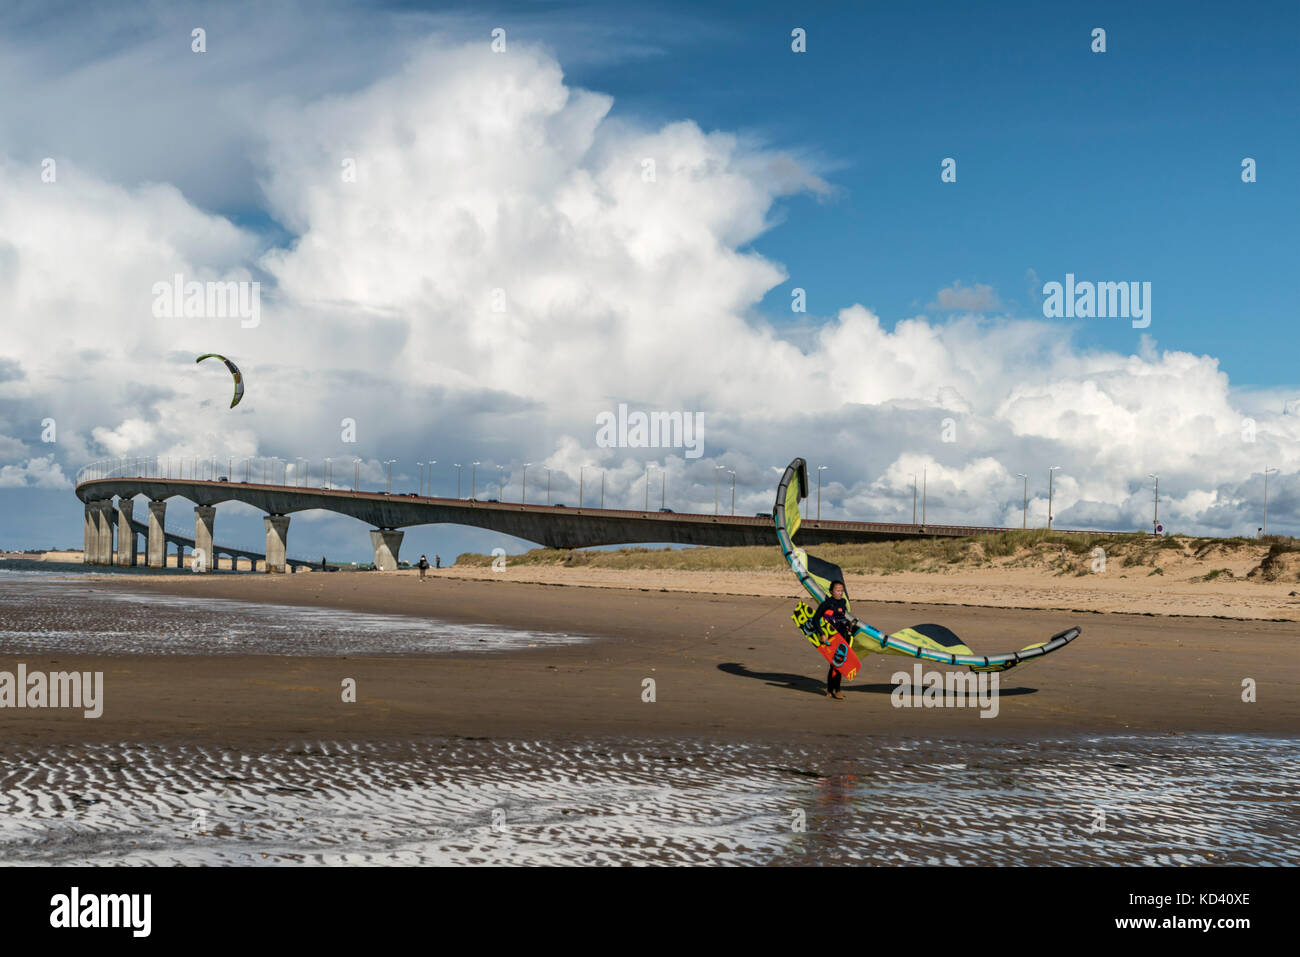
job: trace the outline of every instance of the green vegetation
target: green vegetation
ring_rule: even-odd
[[[1266,581],[1288,580],[1290,572],[1294,574],[1294,580],[1300,581],[1300,543],[1293,539],[1281,540],[1270,537],[1273,542],[1270,546],[1267,554],[1261,562],[1258,569],[1260,576]]]
[[[1143,532],[1114,535],[1070,535],[1039,529],[1017,530],[960,539],[918,538],[894,542],[808,546],[817,556],[839,565],[848,573],[887,575],[905,572],[942,572],[959,566],[986,567],[996,564],[1012,567],[1050,566],[1059,574],[1083,575],[1091,572],[1092,551],[1099,547],[1105,550],[1108,562],[1124,567],[1145,565],[1153,569],[1150,574],[1165,574],[1156,559],[1173,551],[1199,558],[1218,551],[1226,552],[1262,544],[1256,539],[1199,539],[1183,536],[1155,538]],[[664,569],[695,571],[785,571],[786,565],[774,541],[772,547],[711,548],[699,547],[676,549],[639,547],[614,550],[562,550],[540,549],[509,557],[509,565],[581,567],[629,570]],[[1300,550],[1300,542],[1294,539],[1276,540],[1269,551],[1279,569],[1286,562],[1279,557]],[[489,567],[493,556],[469,553],[458,556],[456,564],[474,567]],[[1228,571],[1220,568],[1214,577]]]

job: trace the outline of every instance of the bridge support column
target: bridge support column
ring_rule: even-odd
[[[97,532],[93,515],[91,502],[87,500],[84,504],[84,529],[83,552],[83,563],[88,564],[93,563],[97,544]]]
[[[266,533],[265,560],[264,566],[267,573],[283,573],[286,569],[287,541],[287,533],[290,517],[286,515],[272,514],[264,518]]]
[[[133,513],[134,501],[132,497],[119,496],[117,508],[117,543],[116,562],[118,566],[134,567],[137,563],[136,547],[137,541],[133,525]]]
[[[197,570],[204,573],[214,571],[216,567],[216,557],[213,544],[213,534],[215,515],[216,510],[215,506],[195,506],[195,558],[202,551],[203,559]]]
[[[374,563],[377,570],[386,571],[396,570],[398,566],[398,555],[401,543],[404,536],[404,531],[394,529],[382,528],[369,531],[374,553]]]
[[[96,564],[103,565],[113,565],[113,530],[110,515],[112,508],[112,499],[104,499],[96,502],[96,508],[95,512],[97,532]]]
[[[165,533],[165,522],[166,500],[156,500],[148,502],[149,520],[149,528],[147,537],[146,566],[152,568],[164,568],[166,564],[167,551]]]

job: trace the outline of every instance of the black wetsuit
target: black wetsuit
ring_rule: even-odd
[[[828,596],[817,608],[815,616],[819,622],[825,620],[838,630],[837,624],[847,618],[847,599],[835,599]],[[827,683],[827,691],[833,694],[839,692],[842,676],[833,666],[828,670]]]

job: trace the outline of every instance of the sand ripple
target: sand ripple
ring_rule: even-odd
[[[1300,792],[1300,741],[1203,735],[988,743],[917,741],[837,749],[674,741],[556,742],[460,739],[375,744],[319,741],[258,753],[189,746],[103,745],[63,748],[0,746],[0,860],[17,864],[616,864],[691,863],[726,864],[1299,864],[1291,836],[1300,820],[1294,796]]]

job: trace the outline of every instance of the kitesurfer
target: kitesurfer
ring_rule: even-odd
[[[817,608],[815,616],[819,622],[826,621],[849,641],[851,633],[847,615],[847,603],[845,599],[845,587],[842,581],[835,580],[831,583],[830,594]],[[843,699],[840,689],[842,675],[833,666],[828,670],[826,695],[838,699]]]

